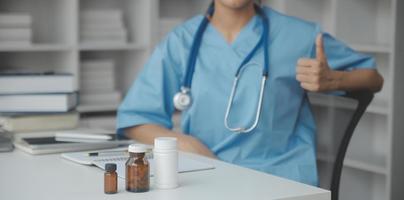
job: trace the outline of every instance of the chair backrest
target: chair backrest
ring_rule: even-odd
[[[374,96],[372,92],[362,91],[348,93],[343,96],[310,93],[308,96],[317,125],[317,152],[318,168],[320,180],[320,187],[331,190],[332,200],[338,200],[339,192],[339,187],[342,170],[346,152],[352,136],[355,129],[366,109],[372,100]]]

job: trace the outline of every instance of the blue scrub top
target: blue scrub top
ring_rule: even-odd
[[[196,64],[191,91],[193,102],[190,108],[182,113],[181,126],[183,133],[194,136],[209,148],[221,160],[312,185],[318,185],[315,144],[316,130],[315,124],[305,92],[296,79],[296,65],[298,58],[315,56],[315,39],[320,30],[318,25],[279,13],[269,8],[265,8],[265,12],[268,16],[270,23],[269,56],[270,63],[269,78],[266,84],[261,118],[256,129],[246,134],[236,134],[226,129],[224,125],[225,112],[237,68],[258,41],[262,32],[262,19],[257,15],[243,28],[234,42],[229,45],[216,28],[209,24],[203,38]],[[171,129],[173,125],[171,118],[175,110],[172,99],[179,90],[185,74],[188,55],[196,31],[203,17],[199,15],[176,27],[157,47],[127,94],[119,109],[117,122],[118,134],[122,134],[125,128],[143,124],[156,124]],[[253,122],[258,101],[263,62],[263,52],[262,47],[243,69],[230,118],[230,126],[248,126]],[[350,70],[360,68],[375,68],[375,61],[370,57],[356,52],[328,34],[324,34],[324,43],[329,65],[335,70]]]

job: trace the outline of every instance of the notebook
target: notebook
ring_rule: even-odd
[[[106,152],[106,156],[89,156],[92,151],[83,152],[67,153],[61,154],[62,157],[66,159],[80,164],[87,165],[94,165],[104,170],[105,170],[105,163],[117,163],[117,173],[119,178],[125,178],[125,164],[128,158],[127,152],[125,150],[128,148],[118,148],[114,149],[101,151],[98,152]],[[215,168],[212,164],[199,161],[185,156],[180,153],[178,157],[178,172],[181,173],[197,171],[214,169]],[[153,156],[149,156],[150,170],[150,176],[154,176],[154,161],[152,157]],[[112,152],[108,154],[107,152]]]

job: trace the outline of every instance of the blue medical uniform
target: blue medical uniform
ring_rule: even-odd
[[[234,42],[230,45],[210,23],[204,33],[193,77],[191,92],[193,102],[191,107],[182,113],[181,127],[183,132],[197,138],[210,149],[221,160],[312,185],[318,185],[315,148],[316,128],[307,98],[296,77],[296,65],[298,58],[315,56],[315,39],[321,28],[315,24],[282,14],[265,7],[265,12],[268,16],[270,23],[269,56],[270,63],[269,76],[266,86],[261,118],[256,129],[246,134],[235,134],[224,127],[224,117],[235,74],[241,62],[257,43],[262,33],[262,19],[258,16],[253,17],[247,25],[243,28]],[[204,16],[200,15],[189,20],[176,28],[158,45],[136,80],[119,108],[117,126],[119,135],[126,128],[144,124],[156,124],[171,129],[173,125],[171,118],[174,111],[173,97],[179,90],[185,74],[189,52],[196,30]],[[232,127],[249,126],[254,120],[259,94],[263,65],[263,51],[261,47],[253,58],[243,69],[237,92],[235,96],[233,109],[229,119]],[[354,51],[328,34],[324,34],[325,49],[330,66],[335,70],[350,70],[360,68],[375,68],[375,63],[372,58]]]

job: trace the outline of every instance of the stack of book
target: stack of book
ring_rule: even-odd
[[[24,72],[20,71],[8,72],[4,71],[0,73],[0,128],[12,132],[40,131],[45,130],[66,129],[75,128],[78,124],[78,120],[79,116],[77,112],[73,111],[77,105],[78,94],[75,91],[75,80],[72,74],[48,72]]]
[[[106,60],[87,60],[81,62],[81,78],[80,105],[87,106],[92,105],[90,106],[98,107],[103,106],[105,109],[110,108],[115,109],[118,105],[121,100],[121,93],[115,89],[115,72],[114,74],[115,64],[113,60],[104,59]]]
[[[30,45],[32,42],[32,18],[30,14],[18,13],[0,13],[0,45],[14,46],[15,45]]]
[[[127,43],[127,31],[124,25],[123,20],[123,14],[121,10],[115,10],[112,9],[108,10],[91,10],[81,11],[80,16],[80,38],[83,43]]]

